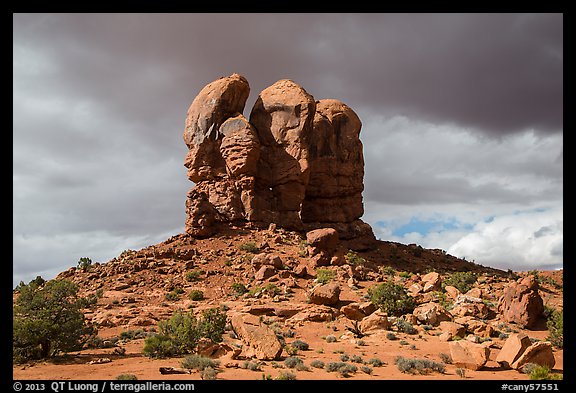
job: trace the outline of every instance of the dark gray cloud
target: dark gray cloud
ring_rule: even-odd
[[[561,14],[14,14],[13,19],[13,149],[14,261],[16,282],[36,271],[58,273],[83,255],[106,261],[125,249],[145,246],[183,230],[185,193],[191,186],[182,163],[187,150],[181,138],[188,106],[203,86],[219,77],[237,72],[248,78],[252,91],[244,114],[248,114],[259,92],[279,79],[292,78],[317,98],[339,98],[359,113],[364,125],[361,136],[365,147],[366,175],[365,199],[373,220],[392,220],[389,213],[401,205],[403,212],[427,206],[482,206],[482,212],[503,211],[498,206],[536,207],[538,203],[561,204],[562,176],[563,18]],[[561,227],[555,225],[550,236],[557,236]],[[555,243],[554,254],[562,254],[562,248]],[[549,224],[544,220],[534,231]]]

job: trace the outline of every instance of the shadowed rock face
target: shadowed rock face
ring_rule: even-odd
[[[374,239],[371,227],[359,219],[363,214],[362,198],[364,167],[362,144],[359,138],[361,121],[351,108],[337,100],[331,99],[318,101],[298,84],[290,80],[280,80],[260,93],[251,111],[249,122],[242,114],[250,90],[247,80],[239,74],[218,79],[204,87],[190,106],[183,138],[189,150],[185,160],[189,179],[197,184],[188,194],[186,205],[186,232],[194,236],[210,236],[216,232],[219,223],[236,222],[249,222],[261,227],[273,223],[286,229],[301,230],[329,227],[336,229],[341,239],[363,239],[369,242]]]

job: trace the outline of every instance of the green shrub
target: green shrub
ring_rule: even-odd
[[[337,340],[336,336],[332,335],[329,335],[325,337],[325,341],[328,343],[332,343],[337,341]]]
[[[275,380],[296,380],[296,376],[294,373],[287,371],[281,371],[277,377],[276,376]]]
[[[404,287],[391,281],[387,281],[376,286],[368,290],[372,303],[388,314],[390,316],[399,316],[410,313],[414,310],[415,305],[412,297],[408,295]]]
[[[445,288],[445,286],[453,286],[457,288],[461,293],[466,293],[471,289],[477,278],[475,272],[453,272],[449,277],[444,280],[442,284],[442,288]]]
[[[353,251],[349,251],[346,255],[346,258],[349,264],[354,265],[364,264],[366,261],[365,259],[359,256],[354,252]]]
[[[309,348],[309,344],[303,341],[298,339],[299,340],[294,340],[290,345],[300,350],[308,350]]]
[[[195,349],[199,339],[204,337],[209,338],[215,342],[221,342],[226,322],[226,314],[215,308],[204,311],[198,320],[192,313],[184,313],[177,311],[168,321],[162,321],[158,323],[159,333],[147,338],[144,345],[144,354],[149,357],[158,358],[168,357],[190,353]]]
[[[450,355],[445,353],[440,353],[439,356],[442,362],[446,364],[452,364],[452,359]]]
[[[262,363],[258,361],[245,361],[241,366],[241,368],[246,369],[253,371],[261,371],[261,369]]]
[[[387,339],[393,341],[391,340],[395,340],[397,339],[396,335],[392,332],[388,332],[387,331],[386,336]]]
[[[303,364],[303,360],[300,358],[293,356],[289,357],[284,360],[284,365],[289,368],[294,368],[298,366],[299,364]]]
[[[137,376],[133,374],[120,374],[114,379],[117,380],[138,380]]]
[[[336,277],[336,273],[334,270],[326,268],[320,268],[318,269],[317,270],[317,275],[316,280],[318,283],[325,284],[331,281]]]
[[[552,345],[558,348],[563,348],[563,311],[554,310],[549,316],[547,322],[547,327],[549,331],[549,334],[546,339],[552,343]]]
[[[455,369],[456,375],[457,375],[461,378],[466,378],[466,372],[464,368],[457,368]]]
[[[365,373],[371,375],[373,371],[373,369],[371,367],[364,365],[360,367],[360,370]]]
[[[433,371],[441,373],[445,373],[445,365],[442,363],[435,362],[428,359],[410,359],[399,356],[395,359],[395,364],[400,371],[404,373],[417,374],[415,373],[423,374],[427,374]]]
[[[243,294],[248,292],[248,290],[244,284],[242,283],[237,282],[232,284],[231,288],[233,292],[233,294],[239,296]]]
[[[396,269],[395,269],[391,266],[380,266],[378,270],[379,270],[379,273],[383,275],[390,276],[394,277],[396,273]]]
[[[399,319],[396,321],[396,325],[398,329],[398,331],[403,332],[409,334],[417,334],[418,330],[409,322],[403,319]]]
[[[312,367],[319,368],[323,368],[325,367],[325,363],[322,361],[318,359],[314,359],[316,360],[312,360],[310,364]]]
[[[29,360],[47,358],[55,355],[59,352],[66,352],[81,349],[84,342],[88,340],[93,331],[86,325],[84,316],[81,310],[86,301],[78,297],[78,286],[70,281],[62,280],[55,280],[45,281],[40,277],[26,285],[21,283],[18,296],[13,307],[13,360],[17,363]]]
[[[218,367],[219,361],[197,354],[193,354],[188,356],[187,356],[182,360],[181,364],[183,368],[189,369],[193,369],[201,371],[209,367],[214,368]]]
[[[180,297],[179,294],[174,291],[173,291],[166,293],[165,298],[165,299],[171,301],[175,301],[179,300]]]
[[[550,368],[546,366],[536,365],[530,369],[529,376],[531,380],[562,380],[563,376],[559,374],[552,374]],[[526,364],[525,367],[526,369]]]
[[[399,273],[399,276],[402,278],[408,279],[412,277],[413,275],[413,273],[411,272],[403,271]]]
[[[373,365],[371,366],[375,367],[380,367],[384,365],[384,362],[382,361],[378,358],[372,358],[365,362],[365,364]]]
[[[219,371],[209,366],[205,368],[201,371],[200,376],[202,380],[215,380],[217,379],[217,375]]]
[[[251,241],[241,244],[240,246],[240,250],[254,254],[259,252],[260,251],[258,246],[257,246],[255,242],[249,242]]]
[[[83,258],[80,258],[77,264],[77,269],[79,269],[85,271],[89,270],[92,266],[92,261],[91,259],[86,257],[81,257]]]
[[[198,281],[203,272],[201,269],[197,269],[197,268],[190,271],[186,272],[185,277],[187,281]]]
[[[190,300],[195,301],[203,300],[204,299],[204,295],[203,291],[199,290],[192,290],[189,294],[188,296]]]

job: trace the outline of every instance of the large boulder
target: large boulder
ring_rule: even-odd
[[[341,289],[338,283],[328,283],[319,285],[313,288],[309,294],[309,298],[311,303],[321,305],[326,305],[330,306],[334,305],[339,302],[339,297]]]
[[[518,359],[511,364],[511,368],[521,371],[526,364],[531,363],[549,367],[551,369],[553,369],[555,362],[552,346],[550,342],[535,342],[527,348]]]
[[[498,310],[505,321],[515,323],[524,328],[533,328],[542,316],[544,311],[543,301],[538,292],[538,282],[535,276],[531,275],[520,279],[508,287],[505,288],[503,294],[500,298],[498,304]]]
[[[412,314],[423,324],[437,326],[443,321],[450,321],[453,317],[442,306],[433,302],[420,305],[414,309]]]
[[[490,351],[489,348],[481,344],[477,344],[466,340],[451,341],[449,344],[450,352],[453,364],[457,367],[463,367],[472,370],[478,370],[484,366],[488,360]]]
[[[524,351],[533,344],[527,335],[520,333],[514,333],[509,336],[498,354],[496,360],[502,367],[506,368],[510,368],[513,363],[520,358]]]
[[[260,323],[259,317],[246,313],[238,313],[232,315],[230,319],[231,326],[240,339],[246,344],[242,354],[247,357],[255,357],[260,360],[276,360],[280,358],[283,348],[274,331],[265,324]]]

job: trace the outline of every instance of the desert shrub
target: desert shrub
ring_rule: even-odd
[[[279,375],[274,379],[277,380],[296,380],[296,376],[294,373],[287,371],[280,371]]]
[[[195,301],[203,300],[204,299],[204,295],[203,291],[199,290],[192,290],[189,294],[188,296],[190,300]]]
[[[464,368],[456,368],[455,371],[457,375],[461,378],[466,378],[466,373]]]
[[[92,266],[92,261],[91,259],[86,257],[81,257],[83,258],[80,258],[77,264],[77,269],[79,269],[85,271],[89,270]]]
[[[348,361],[349,359],[350,361],[350,358],[348,354],[347,354],[344,353],[340,355],[340,360],[344,362]]]
[[[331,281],[336,277],[336,273],[334,270],[326,268],[320,268],[318,269],[317,270],[317,275],[316,279],[318,283],[325,284]]]
[[[241,366],[241,368],[246,369],[253,371],[261,371],[261,369],[262,363],[258,361],[245,361]]]
[[[187,281],[198,281],[203,272],[201,269],[197,269],[197,268],[190,271],[186,272],[185,277]]]
[[[134,330],[130,329],[126,331],[122,331],[119,336],[120,341],[121,340],[128,341],[136,339],[146,338],[149,334],[142,329],[138,329]]]
[[[136,380],[138,379],[136,375],[132,374],[120,374],[114,379],[117,380]]]
[[[409,343],[405,340],[400,340],[399,344],[402,345],[408,345]]]
[[[353,355],[351,358],[351,361],[355,363],[363,363],[363,360],[361,356],[357,355]]]
[[[279,288],[273,283],[269,283],[263,288],[263,292],[267,293],[269,296],[273,296],[281,294],[282,290]]]
[[[216,342],[222,341],[222,335],[224,331],[226,322],[226,314],[216,308],[212,308],[204,311],[198,320],[192,313],[184,313],[177,311],[168,321],[162,321],[158,323],[160,333],[149,337],[145,340],[144,355],[155,358],[159,358],[185,354],[192,352],[195,348],[199,339],[204,337]]]
[[[452,359],[450,355],[445,353],[440,353],[439,356],[442,362],[446,364],[452,364]]]
[[[414,273],[406,271],[403,271],[399,273],[399,277],[406,279],[412,278],[413,274]]]
[[[219,371],[217,370],[212,367],[209,366],[205,368],[200,372],[200,376],[202,380],[215,380],[217,379],[217,375]]]
[[[302,359],[297,357],[292,356],[287,358],[284,361],[284,365],[289,368],[296,368],[299,364],[303,364],[303,360]]]
[[[308,350],[309,348],[309,344],[302,340],[297,339],[292,342],[291,345],[292,346],[300,350]]]
[[[409,322],[403,319],[399,319],[396,321],[396,325],[398,329],[398,331],[403,332],[409,334],[417,334],[418,332],[416,328]]]
[[[435,362],[428,359],[410,359],[399,356],[395,359],[395,363],[400,372],[404,373],[417,374],[415,373],[423,374],[427,374],[433,371],[444,373],[445,371],[445,365],[442,363]]]
[[[443,281],[442,285],[443,289],[446,286],[453,286],[457,288],[461,293],[466,293],[471,289],[477,278],[475,272],[454,272],[447,278]]]
[[[17,363],[28,360],[48,358],[58,353],[81,349],[83,343],[89,339],[93,332],[86,324],[84,316],[81,310],[86,301],[78,296],[78,285],[66,280],[51,280],[47,282],[40,277],[38,277],[27,285],[22,283],[19,288],[20,293],[15,302],[13,309],[13,360]]]
[[[240,245],[240,250],[254,254],[259,252],[260,251],[258,246],[257,246],[255,242],[253,242],[249,241]]]
[[[313,360],[312,360],[310,364],[312,367],[319,368],[323,368],[325,367],[325,363],[321,360],[317,359]]]
[[[380,367],[384,365],[384,362],[382,361],[378,358],[372,358],[366,361],[365,360],[365,364],[368,364],[373,366],[374,367]]]
[[[368,374],[372,374],[373,370],[371,367],[364,365],[360,367],[360,370],[365,373]]]
[[[233,292],[233,294],[239,296],[243,294],[248,292],[248,290],[244,284],[242,283],[237,282],[232,284],[231,288]]]
[[[391,281],[387,281],[368,290],[372,303],[388,314],[390,316],[400,316],[404,314],[411,313],[414,309],[415,305],[412,297],[408,295],[404,287]]]
[[[562,380],[563,376],[559,374],[552,374],[550,368],[546,366],[536,365],[530,368],[529,376],[531,380]],[[527,368],[525,364],[524,369]]]
[[[546,339],[552,343],[552,345],[558,348],[563,348],[563,311],[554,310],[549,316],[547,320],[547,327],[549,331],[549,334]]]
[[[392,332],[388,332],[387,331],[386,336],[387,339],[393,341],[391,340],[395,340],[397,339],[396,335]]]
[[[187,356],[182,360],[181,365],[183,368],[190,369],[194,369],[200,371],[204,370],[208,367],[215,368],[219,365],[219,361],[197,354],[194,354]]]
[[[378,270],[380,274],[393,277],[396,273],[396,269],[395,269],[391,266],[380,266]]]
[[[337,341],[337,340],[336,336],[332,335],[329,335],[325,337],[325,341],[328,343],[332,343]]]
[[[349,264],[354,265],[364,264],[366,261],[365,259],[359,256],[354,252],[353,251],[349,251],[346,255],[346,258]]]

